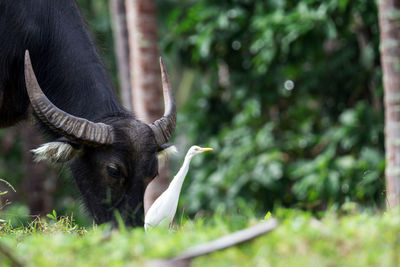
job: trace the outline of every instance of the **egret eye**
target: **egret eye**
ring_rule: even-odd
[[[108,165],[107,168],[106,168],[109,175],[114,178],[117,179],[121,178],[121,173],[119,169],[118,170],[117,166],[113,165]]]

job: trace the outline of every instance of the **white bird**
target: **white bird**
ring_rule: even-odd
[[[169,226],[171,223],[175,215],[181,190],[183,183],[189,169],[189,165],[193,157],[206,151],[212,151],[212,148],[202,148],[198,146],[192,146],[188,151],[186,155],[182,166],[171,182],[168,188],[159,196],[148,210],[145,216],[145,222],[144,227],[146,231],[154,227],[161,225]]]

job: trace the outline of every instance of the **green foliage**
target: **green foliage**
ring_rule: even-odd
[[[10,257],[27,266],[144,266],[150,259],[173,257],[192,246],[206,242],[263,221],[253,216],[233,215],[228,216],[220,213],[212,217],[197,218],[196,220],[185,220],[175,229],[156,228],[146,234],[143,229],[129,229],[119,232],[106,225],[84,229],[75,225],[71,219],[64,217],[49,222],[38,220],[24,228],[13,229],[3,224],[0,233],[0,266],[11,266]],[[193,266],[215,266],[399,266],[400,215],[398,211],[383,213],[357,213],[339,217],[336,212],[327,212],[319,221],[308,212],[290,209],[276,209],[273,213],[280,222],[280,226],[271,233],[244,244],[194,259]],[[8,251],[8,257],[3,256],[4,251]]]
[[[47,217],[53,220],[57,220],[57,214],[55,210],[53,210],[52,214],[47,214]]]
[[[245,0],[225,1],[182,1],[168,15],[167,31],[163,45],[164,49],[177,56],[177,61],[190,68],[196,68],[198,79],[184,108],[180,110],[177,133],[185,138],[189,144],[206,144],[216,149],[213,153],[195,160],[190,173],[190,182],[183,191],[185,210],[192,214],[200,209],[214,210],[218,207],[227,210],[237,210],[238,198],[253,203],[256,209],[261,212],[270,209],[278,203],[285,206],[295,206],[312,210],[319,210],[333,204],[341,204],[348,200],[368,205],[381,205],[384,197],[383,185],[384,169],[381,72],[379,64],[377,8],[374,1],[315,0],[303,1],[249,1]]]

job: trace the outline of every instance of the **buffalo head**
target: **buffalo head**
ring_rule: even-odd
[[[34,111],[38,119],[54,132],[62,137],[33,150],[36,160],[46,160],[54,162],[69,162],[73,176],[87,206],[96,223],[115,221],[116,210],[121,215],[127,225],[139,226],[143,224],[143,199],[146,180],[154,178],[158,172],[158,162],[157,155],[169,145],[166,145],[174,130],[176,123],[176,108],[167,72],[161,59],[160,61],[165,107],[164,116],[151,124],[143,123],[127,112],[123,112],[102,118],[95,122],[83,118],[77,117],[57,108],[46,96],[42,91],[34,73],[28,52],[25,54],[25,76],[27,91]]]

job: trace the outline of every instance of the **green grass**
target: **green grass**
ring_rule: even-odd
[[[199,218],[194,220],[180,220],[173,230],[155,229],[147,234],[141,229],[112,230],[110,226],[106,225],[83,228],[76,225],[67,217],[46,220],[37,220],[25,227],[14,228],[6,223],[1,224],[0,237],[0,266],[11,266],[10,257],[27,266],[143,266],[149,259],[171,257],[191,246],[204,242],[257,223],[264,219],[240,215],[214,215],[216,216]],[[281,220],[281,225],[274,231],[249,243],[198,258],[193,262],[194,266],[399,266],[400,244],[400,212],[371,213],[365,212],[339,216],[334,212],[328,212],[318,221],[308,213],[292,210],[279,209],[271,214]]]

